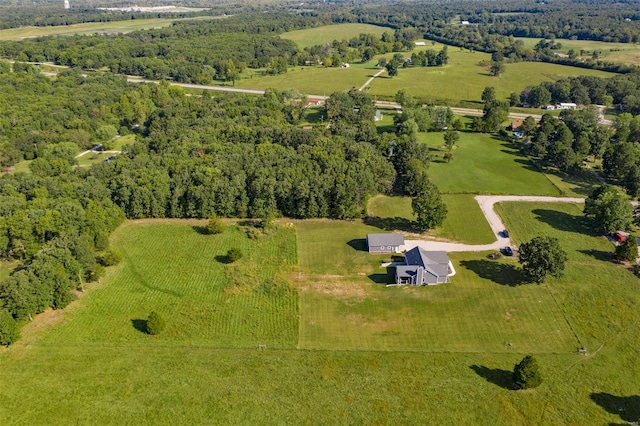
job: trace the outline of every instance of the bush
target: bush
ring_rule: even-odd
[[[620,260],[633,261],[638,257],[638,248],[637,243],[636,236],[630,234],[627,239],[618,245],[615,250],[616,259]]]
[[[212,234],[219,234],[224,232],[225,228],[223,224],[217,216],[213,215],[209,218],[209,219],[207,226],[206,225],[207,233]]]
[[[243,257],[243,255],[242,251],[238,248],[235,248],[235,247],[230,249],[227,253],[227,260],[231,263],[235,262]]]
[[[148,334],[152,335],[156,335],[161,333],[166,327],[166,323],[163,317],[159,313],[152,311],[149,316],[146,322],[146,329]]]
[[[18,324],[7,310],[3,309],[0,313],[0,344],[3,345],[8,346],[18,340],[19,336],[19,328]]]
[[[526,389],[538,387],[542,383],[542,379],[536,359],[532,355],[528,355],[519,363],[515,365],[513,375],[514,384],[520,389]]]
[[[107,248],[104,252],[99,258],[100,264],[104,266],[111,266],[116,265],[120,262],[122,257],[121,254],[112,248]]]

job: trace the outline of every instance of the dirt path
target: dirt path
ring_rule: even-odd
[[[382,74],[387,70],[383,68],[383,69],[379,71],[375,74],[361,86],[358,90],[361,91],[365,89],[368,85],[372,83],[374,79]]]
[[[479,205],[497,239],[494,243],[479,245],[474,245],[451,242],[445,242],[422,240],[405,240],[405,249],[409,250],[417,246],[421,247],[426,250],[435,251],[459,252],[478,251],[486,251],[497,250],[512,245],[510,238],[502,236],[501,232],[506,228],[501,219],[494,209],[494,204],[502,202],[552,202],[575,203],[584,203],[584,198],[547,197],[545,196],[476,196],[475,198]]]

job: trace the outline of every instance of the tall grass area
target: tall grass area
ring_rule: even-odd
[[[50,332],[43,340],[42,344],[155,345],[199,345],[221,347],[256,347],[261,344],[278,347],[294,347],[297,342],[297,298],[295,290],[279,291],[290,285],[288,276],[296,263],[295,238],[293,230],[285,228],[256,240],[251,240],[235,226],[230,226],[225,233],[218,235],[202,235],[196,225],[150,222],[128,222],[113,235],[113,246],[123,254],[123,261],[107,284],[90,292],[77,303],[83,307],[74,309],[65,322]],[[142,323],[152,310],[160,312],[168,321],[167,330],[159,336],[151,337],[140,331]],[[233,246],[243,250],[244,258],[232,264],[224,264],[226,252]]]
[[[424,235],[471,244],[487,244],[495,241],[495,237],[478,204],[472,194],[444,194],[442,198],[448,209],[448,213],[442,226],[429,231]],[[415,219],[412,210],[410,197],[405,197],[378,195],[370,200],[368,204],[368,214],[373,217],[380,218],[382,223],[388,224],[389,228],[382,228],[386,231],[410,229],[412,224]]]
[[[512,143],[498,139],[492,135],[479,133],[461,132],[460,137],[453,150],[454,157],[449,163],[445,162],[442,156],[446,150],[444,147],[443,132],[421,134],[421,140],[429,145],[433,154],[433,160],[429,168],[429,175],[433,181],[443,193],[467,193],[558,196],[560,192],[536,167],[528,158],[522,155]]]
[[[386,31],[393,32],[393,30],[385,27],[367,24],[348,23],[344,24],[339,24],[307,29],[291,31],[283,34],[279,37],[293,41],[301,48],[330,43],[335,40],[347,40],[362,34],[374,34],[380,36]]]

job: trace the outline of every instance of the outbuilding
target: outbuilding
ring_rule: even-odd
[[[396,233],[387,233],[383,234],[367,234],[367,244],[369,253],[400,253],[404,247],[404,238],[402,234]]]

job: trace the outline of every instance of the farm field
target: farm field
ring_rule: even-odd
[[[259,343],[274,347],[294,347],[297,341],[297,298],[294,292],[274,296],[288,281],[288,276],[296,262],[294,231],[284,228],[276,234],[250,241],[245,234],[232,225],[222,235],[202,235],[199,230],[207,221],[180,223],[143,221],[126,223],[117,230],[113,237],[112,245],[122,253],[123,261],[113,273],[108,286],[100,287],[83,297],[71,313],[63,312],[69,319],[53,330],[42,340],[42,344],[66,344],[183,345],[195,345],[215,347],[256,347]],[[160,336],[151,338],[139,330],[140,324],[152,309],[162,313],[168,318],[168,329]],[[224,256],[230,247],[238,247],[246,254],[242,259],[230,265],[224,264]],[[189,253],[177,257],[176,253]]]
[[[403,88],[416,97],[436,104],[449,101],[479,102],[484,88],[488,86],[495,86],[498,99],[506,99],[513,91],[518,93],[530,85],[536,85],[544,81],[551,81],[570,76],[585,75],[608,77],[616,74],[554,64],[527,62],[507,64],[505,73],[499,77],[490,76],[488,66],[480,65],[481,60],[490,64],[490,55],[449,46],[449,64],[443,67],[413,67],[400,69],[397,76],[392,78],[384,75],[376,79],[369,87],[368,92],[374,96],[390,98]],[[443,46],[437,43],[431,46],[429,41],[429,46],[415,49],[428,49],[440,50]],[[404,54],[410,57],[410,52]],[[388,59],[393,55],[387,54]]]
[[[428,144],[434,155],[434,159],[429,166],[429,175],[433,181],[443,193],[469,193],[531,195],[546,195],[555,196],[560,195],[559,191],[535,166],[527,157],[521,155],[516,147],[509,142],[500,140],[487,134],[460,132],[460,138],[453,150],[454,157],[448,164],[440,157],[444,151],[443,133],[437,132],[420,134],[420,140]]]
[[[478,204],[471,194],[444,194],[442,198],[448,209],[448,213],[442,227],[430,231],[423,235],[471,244],[487,244],[495,241],[495,237]],[[411,222],[415,220],[412,210],[410,197],[405,197],[378,195],[370,200],[368,206],[368,214],[383,225],[383,229],[411,230]]]
[[[181,18],[171,18],[141,19],[107,22],[98,22],[75,24],[59,26],[25,27],[6,29],[0,30],[0,41],[11,40],[15,40],[45,36],[91,35],[95,33],[107,34],[124,33],[132,32],[137,30],[150,29],[170,26],[173,22],[183,20],[206,19],[216,19],[220,17],[207,17]]]
[[[589,53],[585,56],[589,56],[595,51],[600,52],[600,57],[608,61],[616,62],[629,63],[637,65],[640,64],[640,44],[634,43],[619,43],[587,40],[554,39],[561,44],[561,48],[556,51],[559,53],[566,53],[572,49],[579,54],[582,49]],[[525,46],[532,48],[542,39],[539,38],[515,37],[516,40],[520,40],[524,42]]]
[[[322,285],[314,295],[324,302],[311,308],[341,313],[343,327],[334,347],[356,345],[355,328],[375,338],[354,350],[296,350],[288,343],[279,350],[238,347],[251,342],[251,321],[231,327],[242,344],[222,348],[216,330],[222,329],[195,316],[188,321],[174,314],[167,336],[147,337],[133,328],[126,306],[133,310],[146,293],[149,297],[139,315],[164,304],[177,313],[184,299],[191,299],[190,312],[205,313],[218,308],[251,314],[240,307],[215,304],[212,291],[196,299],[197,287],[220,284],[220,265],[211,260],[230,244],[251,244],[236,230],[223,235],[227,243],[211,244],[191,227],[203,222],[187,221],[153,221],[129,222],[115,233],[112,243],[126,254],[122,264],[109,270],[104,280],[66,310],[46,313],[25,327],[21,342],[0,352],[0,367],[3,373],[0,412],[5,424],[138,424],[215,423],[253,424],[257,418],[276,423],[417,423],[502,425],[521,424],[609,424],[637,419],[640,373],[634,366],[640,354],[636,341],[640,339],[637,278],[614,264],[596,259],[597,271],[590,273],[582,249],[612,250],[605,239],[583,232],[579,206],[555,204],[503,204],[513,236],[520,242],[536,233],[554,233],[571,252],[567,277],[543,285],[507,286],[519,277],[513,261],[488,262],[480,253],[453,256],[458,273],[450,285],[416,289],[380,288],[359,270],[376,267],[381,258],[357,251],[346,243],[375,228],[349,221],[296,221],[301,271],[311,271],[317,280],[306,280],[305,274],[296,274],[306,285]],[[515,392],[509,389],[509,373],[534,338],[550,339],[533,349],[543,370],[544,384],[533,391]],[[432,352],[437,345],[466,346],[465,331],[458,328],[469,320],[479,330],[484,349],[467,352]],[[589,356],[576,355],[571,332],[553,326],[566,324],[563,311],[589,351]],[[313,343],[311,337],[328,346],[326,336],[304,329],[308,317],[300,310],[301,345]],[[395,321],[406,321],[419,339],[415,344],[394,333]],[[295,261],[289,229],[275,237],[286,243],[286,263]],[[275,259],[260,240],[249,258]],[[403,341],[409,345],[423,345],[419,351],[398,351],[384,345]],[[345,273],[354,277],[349,288],[328,275]],[[433,329],[418,329],[418,325],[437,314],[441,314]],[[297,332],[286,326],[279,341],[289,343]],[[446,300],[457,287],[467,300]],[[353,253],[337,269],[331,266],[346,253]],[[532,322],[530,331],[520,335],[523,320]],[[300,308],[305,307],[306,289],[300,290]],[[520,345],[520,349],[508,349],[502,339]],[[285,317],[298,312],[296,307],[280,311]],[[447,311],[444,307],[465,306],[465,311]],[[329,248],[319,246],[324,231]],[[491,302],[498,309],[519,309],[489,312]],[[182,299],[166,291],[183,292]],[[255,295],[228,294],[253,299]],[[168,272],[172,277],[172,288],[167,283]],[[550,321],[560,315],[557,325]],[[376,346],[380,351],[364,350]]]
[[[283,34],[279,37],[293,41],[301,48],[330,43],[335,40],[347,40],[362,34],[375,34],[379,36],[386,31],[392,32],[393,30],[385,27],[367,24],[347,23],[300,30],[291,31]]]

